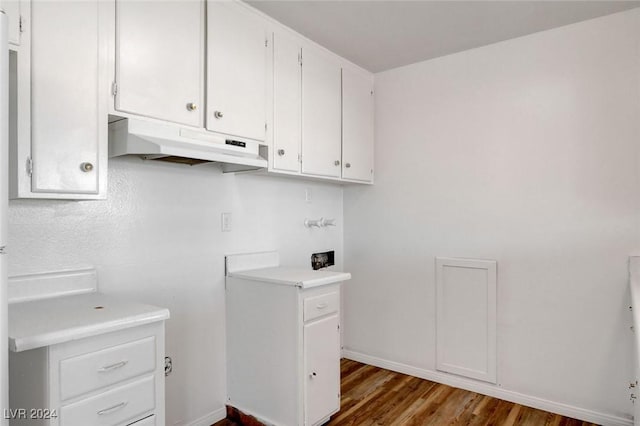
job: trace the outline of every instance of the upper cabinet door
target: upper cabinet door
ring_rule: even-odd
[[[342,74],[343,112],[342,135],[343,144],[342,149],[342,178],[369,182],[373,180],[374,113],[373,94],[373,80],[371,75],[343,67]]]
[[[334,177],[341,177],[341,69],[337,60],[318,50],[310,49],[303,49],[302,58],[302,160],[302,173],[307,174]]]
[[[266,88],[267,56],[269,44],[266,21],[238,2],[210,0],[207,4],[207,78],[207,111],[206,126],[209,130],[237,137],[264,141],[266,132]]]
[[[204,86],[204,1],[158,1],[118,0],[116,6],[116,83],[115,110],[193,126],[202,127]]]
[[[31,190],[45,198],[99,198],[106,184],[107,112],[107,43],[103,19],[105,15],[104,8],[114,7],[112,2],[47,2],[32,2],[30,23],[31,35],[30,98],[31,104],[30,125],[31,135],[24,133],[18,136],[31,146],[32,164]],[[21,76],[30,73],[27,67],[18,71]],[[29,117],[21,116],[18,120],[29,120]]]
[[[300,163],[299,158],[301,146],[301,56],[301,48],[297,40],[277,32],[274,36],[274,110],[273,139],[273,169],[295,172],[300,172]]]

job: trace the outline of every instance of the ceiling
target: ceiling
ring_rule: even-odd
[[[256,0],[247,2],[270,16],[329,49],[370,71],[377,72],[557,27],[621,11],[640,6],[640,1],[486,1],[482,0],[468,1],[364,1],[350,0],[344,1],[290,0],[286,1]]]

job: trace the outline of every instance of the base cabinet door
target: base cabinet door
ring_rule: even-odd
[[[339,409],[340,405],[340,368],[339,363],[340,357],[339,316],[335,314],[304,325],[304,368],[305,376],[304,381],[305,425],[310,426],[317,425]]]

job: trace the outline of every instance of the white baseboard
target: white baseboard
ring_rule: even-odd
[[[633,419],[607,414],[531,396],[508,390],[492,385],[441,372],[424,369],[348,350],[343,350],[341,355],[345,358],[393,371],[467,390],[530,407],[605,426],[633,426]]]
[[[186,426],[210,426],[217,422],[226,418],[226,406],[216,410],[205,415],[185,425]]]

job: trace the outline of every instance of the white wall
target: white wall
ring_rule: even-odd
[[[345,267],[354,277],[345,287],[345,345],[347,350],[427,371],[435,370],[435,303],[434,256],[496,259],[498,263],[498,388],[623,418],[632,413],[628,389],[632,364],[627,267],[627,256],[639,246],[640,189],[638,156],[640,145],[640,9],[630,11],[376,74],[376,185],[345,188]]]
[[[342,187],[335,185],[256,175],[223,175],[217,167],[207,165],[193,167],[157,162],[148,162],[133,157],[109,160],[109,192],[107,201],[68,202],[64,201],[11,201],[9,215],[9,275],[94,265],[98,268],[99,288],[103,292],[169,308],[172,314],[166,329],[166,351],[173,359],[174,372],[166,380],[167,425],[188,424],[225,406],[224,290],[224,254],[278,249],[283,264],[308,267],[312,252],[336,249],[336,264],[342,264]],[[305,217],[317,218],[321,216],[337,218],[337,227],[309,230],[302,225]],[[221,232],[221,212],[233,213],[231,232]],[[305,202],[305,188],[311,188],[312,202]],[[200,425],[214,422],[204,419]]]

